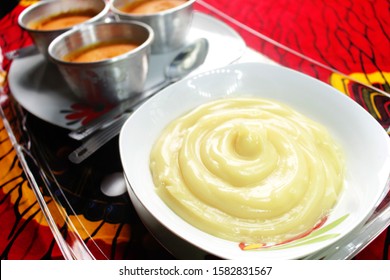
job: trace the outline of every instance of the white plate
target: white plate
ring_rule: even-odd
[[[8,80],[11,91],[17,101],[28,111],[38,117],[48,122],[58,126],[70,129],[74,129],[87,122],[103,112],[104,108],[92,108],[81,103],[73,96],[65,82],[54,65],[45,61],[42,55],[35,55],[14,60],[10,68]],[[233,62],[239,59],[245,51],[246,47],[245,43],[238,33],[222,22],[202,13],[195,12],[191,30],[188,36],[188,42],[201,37],[208,39],[209,43],[209,53],[204,64],[192,73],[191,75],[204,71],[224,66]],[[146,83],[145,89],[164,79],[164,68],[172,59],[177,53],[177,51],[171,53],[162,55],[152,55],[150,62],[150,69]]]
[[[182,257],[183,239],[185,244],[193,244],[199,249],[222,258],[233,259],[293,259],[302,258],[333,244],[358,227],[367,219],[377,205],[385,190],[390,171],[390,139],[384,130],[370,114],[350,98],[328,85],[304,74],[283,67],[259,63],[243,63],[231,65],[204,73],[179,82],[164,90],[141,106],[125,123],[120,134],[119,144],[121,160],[128,183],[130,196],[139,214],[155,235],[173,252]],[[312,119],[326,126],[345,151],[346,161],[346,171],[345,188],[335,207],[329,215],[325,224],[308,236],[283,245],[265,249],[251,243],[250,250],[242,250],[237,243],[219,239],[197,229],[178,217],[156,194],[149,168],[149,160],[151,148],[159,134],[168,123],[192,109],[202,104],[219,98],[237,96],[255,96],[273,99],[288,105]]]

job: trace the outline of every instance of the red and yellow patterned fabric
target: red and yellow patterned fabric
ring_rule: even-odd
[[[390,28],[389,13],[390,3],[386,0],[345,0],[339,1],[301,0],[297,1],[277,0],[247,0],[243,1],[219,0],[207,0],[196,3],[196,9],[220,17],[224,16],[206,8],[211,5],[231,17],[245,24],[247,28],[235,28],[244,38],[248,45],[279,63],[306,73],[332,85],[358,102],[366,109],[386,128],[390,126],[389,98],[380,93],[380,91],[390,93]],[[62,259],[63,255],[55,240],[43,214],[7,132],[4,123],[0,117],[0,251],[1,259]],[[94,256],[99,259],[125,259],[170,258],[141,225],[130,220],[109,222],[104,218],[107,213],[91,215],[86,208],[69,216],[74,228],[68,226],[68,220],[57,218],[64,223],[57,225],[69,242],[72,242],[72,230],[80,233],[83,241]],[[3,53],[24,46],[31,45],[31,38],[17,26],[17,17],[24,8],[35,1],[22,0],[15,8],[0,19],[0,46]],[[383,233],[355,258],[360,259],[389,259],[390,235],[388,231]],[[5,95],[10,94],[5,79],[11,63],[5,57],[1,67],[0,86],[5,91],[0,94],[0,103],[10,102]],[[46,202],[51,208],[53,215],[61,216],[64,209],[47,195]],[[8,119],[18,115],[10,104],[5,112]],[[257,31],[267,37],[256,36]],[[56,172],[61,173],[63,169],[59,168]]]
[[[200,10],[207,11],[208,4],[212,6],[238,21],[245,24],[249,29],[237,29],[246,39],[247,44],[273,60],[291,68],[296,69],[319,79],[332,85],[360,103],[372,113],[386,129],[390,125],[390,121],[387,116],[389,109],[388,97],[377,93],[375,89],[389,93],[390,69],[390,31],[389,15],[390,3],[386,0],[356,0],[331,1],[308,0],[290,1],[286,0],[270,1],[246,1],[209,0],[200,2]],[[371,90],[363,88],[356,81],[374,88]],[[268,38],[255,36],[256,32]]]

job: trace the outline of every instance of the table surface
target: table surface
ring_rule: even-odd
[[[87,161],[77,166],[70,164],[66,156],[77,144],[67,138],[67,130],[48,123],[26,112],[14,99],[7,83],[7,75],[12,62],[1,56],[0,99],[2,117],[0,121],[0,211],[2,219],[0,225],[0,253],[2,259],[171,259],[175,258],[161,246],[141,223],[126,194],[109,198],[97,190],[104,174],[121,172],[117,139],[113,139]],[[208,0],[195,3],[197,11],[213,16],[229,25],[239,33],[253,52],[249,52],[243,59],[251,60],[257,53],[259,58],[280,64],[307,74],[333,86],[360,104],[386,129],[390,126],[390,114],[388,98],[390,91],[390,37],[389,4],[388,0],[355,1],[347,0],[337,1],[303,0],[297,1],[275,0]],[[32,44],[31,38],[17,26],[17,19],[20,12],[35,1],[9,1],[2,9],[0,21],[0,46],[2,53]],[[372,236],[365,245],[358,248],[347,258],[364,259],[389,259],[390,234],[387,225],[370,232]],[[385,209],[390,209],[390,195],[387,196],[374,214],[382,215]],[[107,159],[112,159],[109,168],[105,163]]]

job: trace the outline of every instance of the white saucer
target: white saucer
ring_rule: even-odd
[[[8,77],[9,85],[12,93],[16,100],[28,111],[34,115],[48,122],[61,127],[71,129],[76,129],[102,113],[105,108],[92,108],[81,103],[71,92],[55,66],[45,61],[42,55],[38,54],[32,56],[16,59],[12,62]],[[188,42],[192,41],[197,38],[203,37],[209,40],[209,52],[204,64],[192,73],[191,75],[217,68],[227,65],[239,59],[243,54],[246,48],[245,42],[237,32],[224,23],[212,17],[195,11],[192,27],[188,36]],[[152,55],[150,61],[150,67],[147,80],[145,86],[146,89],[164,79],[164,67],[171,61],[178,51],[161,55]]]

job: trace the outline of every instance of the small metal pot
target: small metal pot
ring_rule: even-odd
[[[109,103],[114,104],[129,98],[142,92],[146,80],[149,64],[150,48],[154,35],[153,30],[148,26],[140,22],[122,21],[117,22],[106,22],[94,23],[75,29],[66,32],[54,39],[50,45],[48,51],[51,61],[57,65],[62,75],[76,96],[88,103],[93,104],[105,104]],[[107,43],[124,40],[139,46],[128,52],[108,59],[92,62],[70,62],[65,60],[64,57],[78,50],[103,43]]]
[[[151,14],[132,14],[121,11],[121,8],[130,3],[138,0],[113,0],[111,3],[111,11],[121,19],[141,21],[151,26],[155,34],[155,39],[152,45],[152,54],[166,53],[177,49],[183,46],[186,41],[186,37],[191,25],[193,16],[193,5],[196,0],[188,0],[183,4],[177,7],[171,9],[158,12]]]

